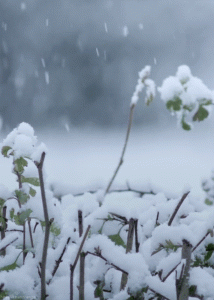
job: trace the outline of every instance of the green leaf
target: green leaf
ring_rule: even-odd
[[[19,213],[16,215],[14,215],[14,219],[16,224],[19,225],[24,225],[25,221],[30,215],[32,212],[32,210],[30,209],[28,209],[24,211],[20,213]]]
[[[198,110],[193,117],[193,121],[199,121],[199,122],[204,120],[204,119],[208,117],[209,114],[207,110],[201,105],[200,105]]]
[[[2,207],[4,205],[5,201],[3,198],[0,198],[0,206]]]
[[[152,93],[147,97],[146,96],[145,102],[148,107],[149,105],[154,99],[154,97]]]
[[[10,218],[12,221],[14,217],[14,213],[15,211],[13,207],[10,211]]]
[[[166,240],[166,244],[165,248],[168,250],[169,249],[174,251],[175,253],[177,250],[180,246],[181,245],[175,245],[170,241],[172,240]]]
[[[194,106],[195,105],[188,105],[190,106],[186,105],[183,105],[183,109],[188,110],[190,112],[193,110]]]
[[[0,300],[2,300],[7,296],[9,295],[8,291],[6,290],[3,291],[2,289],[0,292]]]
[[[188,131],[191,130],[191,126],[183,120],[180,122],[182,123],[182,127],[183,129]]]
[[[202,105],[212,105],[212,100],[204,98],[205,99],[201,99],[199,103]]]
[[[213,205],[213,202],[207,198],[206,198],[204,202],[205,202],[205,204],[210,206]]]
[[[182,102],[180,98],[178,97],[174,97],[173,100],[171,100],[167,101],[166,106],[168,110],[173,111],[177,111],[181,110]]]
[[[15,262],[9,265],[5,266],[1,268],[0,267],[0,271],[8,271],[16,269],[18,267],[20,267],[16,264],[16,260]]]
[[[100,298],[100,300],[104,300],[103,292],[103,288],[105,284],[104,281],[98,280],[94,282],[97,286],[94,291],[94,297],[96,298]]]
[[[126,246],[124,242],[120,236],[119,234],[114,234],[116,235],[111,235],[107,236],[117,245],[122,246],[125,248],[126,248]]]
[[[35,190],[31,187],[30,188],[29,193],[33,198],[36,194],[36,190]]]
[[[206,251],[214,251],[214,244],[210,243],[206,246]]]
[[[205,256],[204,259],[206,261],[210,259],[213,253],[213,251],[208,251]]]
[[[19,173],[22,174],[24,170],[24,166],[25,168],[28,164],[27,160],[22,157],[19,158],[14,161],[14,171]]]
[[[9,146],[3,146],[1,152],[4,157],[9,157],[8,152],[10,149],[13,149]]]
[[[24,183],[29,183],[35,186],[40,186],[40,183],[39,178],[35,177],[29,177],[27,178],[23,176],[21,178],[21,182]]]
[[[25,204],[28,200],[30,198],[29,195],[28,195],[21,190],[15,190],[15,194],[18,199],[19,200],[21,204]]]
[[[56,225],[57,224],[53,222],[51,225],[50,230],[55,236],[58,236],[61,232],[60,228]]]
[[[4,231],[7,227],[7,219],[2,216],[0,216],[0,231]]]
[[[196,293],[197,289],[197,286],[195,285],[191,285],[189,288],[189,296],[190,296],[194,297]]]

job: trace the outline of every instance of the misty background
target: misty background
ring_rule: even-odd
[[[8,0],[0,2],[0,113],[4,129],[10,129],[23,121],[28,122],[34,127],[41,128],[71,126],[122,126],[127,123],[130,100],[137,82],[139,71],[146,65],[152,65],[151,77],[159,87],[165,77],[175,74],[179,65],[184,64],[189,65],[194,76],[199,76],[210,89],[214,89],[213,71],[214,67],[214,24],[213,20],[214,8],[214,1],[197,1],[115,0]],[[149,107],[145,107],[143,94],[135,114],[134,120],[135,124],[149,125],[154,124],[170,126],[175,121],[166,110],[158,94],[155,100]]]

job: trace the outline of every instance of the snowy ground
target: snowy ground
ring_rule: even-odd
[[[128,181],[131,186],[141,186],[149,182],[169,192],[181,193],[184,188],[189,184],[192,188],[192,195],[202,196],[201,183],[201,179],[205,177],[209,177],[211,171],[214,166],[214,137],[213,139],[214,128],[205,122],[205,124],[197,125],[194,130],[190,132],[186,132],[172,124],[171,129],[162,129],[155,127],[133,129],[128,146],[124,163],[120,170],[115,182],[115,186],[119,184],[124,184]],[[34,132],[38,137],[39,142],[44,142],[47,146],[49,151],[46,157],[46,171],[50,182],[58,182],[69,187],[68,191],[74,192],[84,191],[88,189],[101,188],[105,188],[119,160],[125,136],[126,128],[119,130],[109,130],[103,131],[92,128],[82,130],[72,129],[69,131],[64,130],[56,132]],[[16,187],[15,179],[11,173],[11,162],[1,156],[0,159],[1,170],[0,175],[0,182],[11,188]],[[1,140],[7,136],[2,134]]]

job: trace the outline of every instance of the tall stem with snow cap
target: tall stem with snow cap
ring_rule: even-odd
[[[139,99],[139,95],[142,91],[145,85],[147,89],[146,92],[146,97],[145,101],[147,105],[152,101],[155,95],[155,85],[154,81],[148,78],[150,74],[151,70],[151,66],[147,66],[140,72],[139,73],[139,78],[133,95],[131,100],[130,107],[129,120],[126,135],[125,141],[119,162],[107,187],[105,192],[105,196],[109,191],[111,186],[122,164],[123,164],[125,152],[126,150],[129,138],[132,124],[133,116],[134,109]]]

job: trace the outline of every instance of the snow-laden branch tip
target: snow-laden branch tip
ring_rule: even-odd
[[[155,84],[153,80],[149,79],[149,78],[151,71],[151,66],[147,66],[139,72],[139,76],[137,84],[135,88],[135,90],[131,99],[131,106],[135,106],[137,103],[139,99],[139,95],[142,91],[145,86],[146,86],[147,90],[146,91],[146,98],[145,100],[146,104],[150,104],[148,103],[151,102],[155,95]]]

